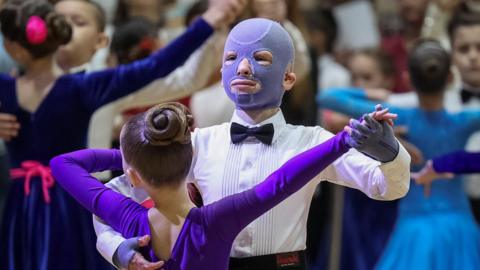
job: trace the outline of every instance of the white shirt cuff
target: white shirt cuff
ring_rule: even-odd
[[[120,235],[113,233],[109,232],[105,232],[101,234],[100,234],[97,239],[97,246],[96,244],[97,249],[100,253],[109,263],[117,268],[118,268],[113,262],[113,256],[115,252],[119,246],[125,239]]]
[[[391,200],[397,199],[402,197],[406,195],[409,189],[410,183],[410,167],[411,157],[399,141],[399,152],[396,158],[392,161],[386,163],[382,163],[379,167],[384,175],[384,186],[379,188],[381,189],[380,195],[382,199]]]

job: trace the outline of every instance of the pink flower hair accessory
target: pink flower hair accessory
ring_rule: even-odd
[[[45,20],[38,16],[31,16],[28,20],[26,26],[26,37],[28,42],[33,45],[38,45],[44,43],[47,38],[48,33],[48,29]]]

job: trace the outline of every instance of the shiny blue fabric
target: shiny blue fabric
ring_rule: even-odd
[[[454,179],[437,181],[432,184],[430,197],[424,197],[424,187],[412,182],[408,194],[400,200],[397,221],[385,250],[380,260],[376,265],[376,269],[479,269],[480,263],[480,231],[472,216],[467,197],[463,189],[462,177],[457,175]],[[388,104],[383,105],[399,115],[396,125],[401,126],[406,126],[410,129],[406,139],[418,147],[423,153],[426,160],[458,150],[464,149],[467,141],[471,134],[480,130],[480,110],[470,110],[457,113],[448,113],[444,110],[426,112],[418,108],[407,109],[394,107]],[[320,106],[347,114],[356,117],[371,110],[376,103],[367,100],[364,91],[357,89],[337,89],[329,91],[325,91],[316,98]],[[372,219],[371,230],[364,232],[358,231],[357,235],[364,233],[375,233],[377,229],[376,219]],[[418,171],[423,165],[417,166],[412,166],[412,171]],[[378,216],[388,214],[379,212]],[[357,205],[358,209],[366,205]],[[370,249],[368,245],[363,249]]]

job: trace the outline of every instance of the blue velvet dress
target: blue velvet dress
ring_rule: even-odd
[[[480,231],[472,215],[467,197],[462,186],[463,184],[461,176],[456,176],[453,180],[437,181],[432,184],[430,197],[424,197],[424,187],[412,182],[409,193],[399,202],[398,216],[396,223],[385,250],[376,266],[377,269],[478,269],[480,265]],[[427,111],[417,108],[408,109],[395,107],[383,104],[399,116],[395,124],[408,126],[409,130],[406,139],[418,147],[423,153],[426,160],[464,148],[470,135],[476,131],[480,130],[480,110],[471,110],[453,114],[448,113],[444,110],[434,111]],[[366,100],[364,92],[358,89],[339,89],[322,93],[318,98],[320,105],[326,108],[345,113],[354,117],[360,117],[362,113],[371,112],[375,103]],[[376,218],[372,220],[369,228],[359,228],[359,233],[363,232],[371,237],[375,237],[377,223]],[[412,171],[418,171],[422,166],[412,166]],[[359,245],[357,249],[368,249],[371,247]],[[388,213],[377,212],[378,217]],[[356,205],[358,209],[365,205]]]
[[[167,75],[183,63],[214,31],[204,20],[200,19],[191,26],[185,33],[162,50],[143,60],[113,69],[92,73],[82,73],[67,75],[58,78],[36,111],[28,112],[19,105],[16,90],[16,80],[6,75],[0,75],[0,111],[16,115],[21,125],[19,135],[7,145],[11,160],[12,169],[20,167],[24,161],[32,160],[46,166],[54,156],[86,147],[87,131],[90,118],[94,111],[105,104],[140,89],[153,80]],[[92,216],[73,200],[59,185],[55,184],[45,192],[40,177],[32,177],[29,185],[30,189],[29,195],[25,194],[25,178],[15,179],[6,202],[5,216],[1,231],[0,263],[1,269],[16,270],[41,270],[72,269],[77,270],[109,268],[108,263],[101,258],[95,247],[96,239],[92,224]],[[50,202],[46,202],[45,196],[50,197]]]

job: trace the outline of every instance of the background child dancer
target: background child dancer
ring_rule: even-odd
[[[219,70],[215,67],[220,65],[220,55],[223,49],[224,35],[223,31],[219,30],[201,47],[192,54],[182,67],[178,68],[166,77],[156,80],[141,90],[121,99],[103,106],[92,115],[88,131],[88,146],[96,148],[108,148],[112,146],[113,124],[117,115],[124,111],[136,106],[147,106],[160,102],[178,99],[189,95],[194,92],[202,89],[208,82],[211,74]],[[97,3],[87,0],[60,0],[55,5],[55,10],[66,17],[67,21],[72,25],[73,32],[71,41],[66,45],[60,47],[55,58],[64,72],[68,73],[93,71],[90,61],[96,52],[106,46],[108,39],[105,32],[105,19],[103,10]],[[20,126],[14,115],[0,113],[0,138],[10,139],[17,136]],[[196,15],[200,16],[208,9],[208,1],[204,0],[204,8]],[[99,177],[106,180],[110,175],[106,172]],[[116,46],[113,40],[112,46]],[[155,52],[159,48],[153,48]],[[193,19],[188,25],[194,21]],[[138,32],[142,32],[141,28]]]
[[[446,106],[454,110],[469,109],[480,109],[480,42],[480,11],[472,9],[474,1],[465,1],[453,16],[448,26],[448,35],[451,43],[453,63],[459,72],[461,79],[461,88],[456,88],[448,94],[446,101]],[[467,177],[465,185],[467,193],[470,195],[470,201],[475,218],[476,217],[477,223],[480,222],[480,174],[474,174]],[[466,146],[467,151],[480,151],[480,133],[475,133],[469,140]]]
[[[58,66],[64,73],[72,73],[82,71],[90,71],[89,63],[96,51],[108,45],[108,38],[104,31],[105,25],[105,21],[103,9],[95,3],[88,0],[60,0],[55,5],[55,10],[58,14],[63,15],[72,28],[72,37],[66,45],[60,46],[56,52],[55,59]],[[10,140],[18,135],[19,130],[21,126],[13,114],[0,113],[0,138],[6,140]]]
[[[461,85],[445,92],[445,107],[448,111],[455,112],[465,109],[476,109],[480,108],[480,67],[480,26],[480,10],[474,7],[474,1],[467,1],[462,3],[454,13],[448,24],[446,31],[451,45],[452,63],[458,71]],[[465,184],[465,188],[470,197],[473,212],[478,223],[480,220],[480,174],[469,175]],[[418,99],[415,93],[409,93],[390,96],[387,100],[388,103],[404,107],[411,107],[418,106]],[[480,133],[475,133],[469,139],[466,148],[469,151],[480,151]],[[373,95],[370,91],[366,93],[369,98],[376,100],[381,97]],[[414,162],[413,152],[409,152],[412,154],[412,162]],[[422,152],[415,154],[420,157]]]
[[[431,195],[428,199],[424,197],[423,186],[413,185],[405,198],[400,201],[398,218],[390,240],[376,268],[381,269],[409,269],[413,268],[430,269],[474,269],[480,264],[480,233],[472,215],[466,194],[463,190],[462,181],[446,181],[433,184]],[[409,129],[406,139],[418,147],[427,159],[459,149],[463,149],[469,137],[480,128],[480,110],[465,111],[453,114],[447,113],[444,108],[444,95],[450,72],[450,55],[435,41],[428,40],[420,42],[413,48],[409,58],[409,73],[419,99],[420,108],[404,109],[392,106],[391,110],[399,115],[399,125],[406,125]],[[366,99],[365,91],[354,89],[340,89],[324,92],[317,98],[321,106],[354,116],[360,116],[372,103]],[[415,165],[411,168],[415,171],[421,168]]]
[[[90,116],[100,106],[139,89],[151,81],[168,74],[179,65],[212,34],[212,29],[230,21],[242,7],[243,3],[238,1],[213,1],[209,10],[187,32],[169,46],[149,58],[131,65],[96,73],[80,73],[62,76],[54,64],[54,54],[59,46],[69,42],[72,34],[72,29],[62,16],[55,13],[52,6],[44,1],[14,1],[7,3],[0,12],[1,29],[5,39],[5,47],[12,57],[25,67],[25,74],[17,79],[6,75],[0,76],[2,111],[16,116],[22,127],[17,137],[7,143],[13,168],[21,167],[12,186],[7,203],[1,238],[7,243],[1,247],[0,258],[6,269],[100,269],[100,258],[95,251],[89,214],[83,210],[59,187],[55,185],[45,166],[54,155],[86,147],[86,133]],[[55,245],[65,242],[69,244],[61,247]]]
[[[351,77],[351,85],[355,87],[367,89],[391,89],[393,85],[395,72],[392,60],[387,54],[380,49],[364,49],[366,50],[354,52],[347,64],[348,69]],[[325,111],[322,115],[322,125],[328,130],[335,133],[341,131],[345,125],[349,121],[349,117],[329,111]],[[327,91],[329,88],[323,89]]]
[[[69,43],[60,47],[56,53],[56,61],[60,68],[67,73],[82,71],[92,71],[90,64],[89,64],[96,52],[108,46],[109,39],[105,31],[106,27],[106,21],[104,9],[93,1],[87,0],[61,0],[56,3],[54,7],[56,12],[64,16],[71,25],[73,30],[71,39]]]

